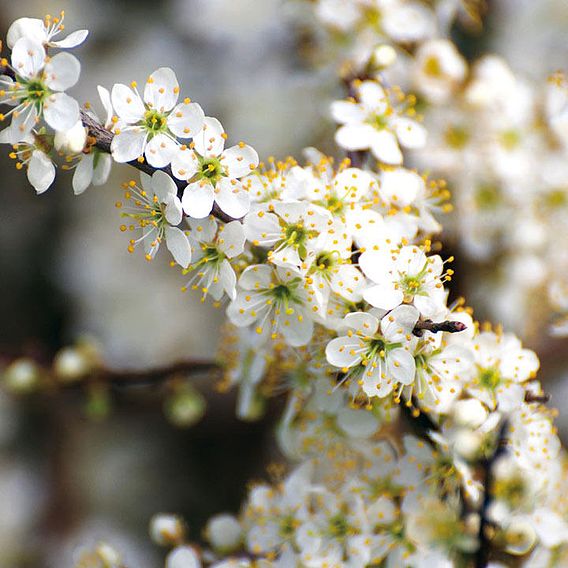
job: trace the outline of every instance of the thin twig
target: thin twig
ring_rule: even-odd
[[[464,331],[467,327],[464,323],[457,321],[445,321],[436,323],[428,319],[426,320],[419,320],[414,327],[413,334],[418,337],[422,336],[424,331],[429,331],[432,333],[444,332],[453,333]]]

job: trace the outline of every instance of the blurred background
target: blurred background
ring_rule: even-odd
[[[113,393],[112,413],[103,421],[87,420],[84,395],[74,392],[22,399],[0,393],[0,568],[70,568],[80,546],[106,540],[124,552],[126,566],[141,568],[161,566],[163,556],[147,537],[148,520],[157,511],[182,513],[195,539],[208,516],[223,510],[237,512],[249,479],[261,477],[274,456],[272,430],[277,411],[257,423],[247,424],[234,419],[234,395],[214,392],[212,379],[204,374],[194,380],[209,402],[206,418],[189,430],[175,429],[166,419],[155,387],[133,387]],[[0,155],[0,358],[28,355],[48,361],[58,349],[85,335],[95,337],[109,366],[116,368],[149,368],[188,358],[210,359],[215,355],[223,312],[201,303],[196,295],[178,293],[185,281],[163,256],[148,264],[140,254],[129,255],[114,204],[122,182],[134,175],[127,167],[116,167],[108,184],[74,198],[69,176],[58,176],[56,185],[39,197],[3,151]],[[306,6],[295,0],[0,0],[0,38],[14,19],[24,16],[39,17],[65,10],[67,30],[89,28],[91,37],[76,53],[83,65],[81,84],[73,91],[77,99],[97,107],[96,86],[144,79],[152,70],[166,65],[176,70],[183,92],[221,120],[233,143],[242,139],[256,148],[262,157],[301,156],[302,148],[313,145],[332,152],[333,129],[327,111],[330,100],[343,96],[331,66],[314,66],[309,57],[311,36],[304,26]],[[568,5],[565,0],[491,0],[483,32],[473,36],[460,32],[458,39],[465,53],[472,58],[490,50],[505,56],[514,70],[539,81],[568,62]],[[553,405],[561,408],[568,398],[567,341],[533,333],[525,339],[542,356],[542,381],[553,396]],[[459,259],[460,244],[449,238],[445,244],[458,257],[452,295],[466,294],[479,319],[492,319],[493,306],[466,283],[480,268]],[[515,312],[514,300],[503,296],[504,313]]]

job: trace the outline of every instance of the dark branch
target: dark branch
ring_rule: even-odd
[[[552,396],[548,393],[543,393],[539,394],[533,393],[527,391],[525,394],[525,403],[534,403],[547,404],[550,400]]]
[[[131,370],[119,371],[107,369],[97,370],[96,375],[97,379],[115,386],[121,387],[126,386],[140,386],[158,384],[176,375],[192,375],[220,370],[220,365],[212,361],[189,360],[179,362],[166,366],[140,371]]]
[[[22,354],[17,356],[0,356],[0,378],[5,369],[12,363],[24,359],[29,359],[35,362],[41,370],[40,374],[46,379],[46,383],[51,386],[55,385],[61,388],[75,388],[90,382],[95,382],[109,385],[114,387],[147,386],[160,384],[175,376],[190,376],[215,371],[220,371],[222,367],[219,363],[209,360],[190,359],[173,363],[168,365],[142,370],[114,370],[100,363],[93,363],[92,368],[79,379],[75,381],[65,381],[59,379],[54,369],[54,361],[48,360],[39,361],[36,357]]]
[[[508,428],[508,420],[503,420],[499,429],[494,452],[489,458],[482,460],[480,464],[481,474],[481,483],[484,489],[484,494],[483,501],[480,508],[479,515],[478,547],[476,552],[474,564],[475,568],[486,568],[489,562],[491,547],[490,528],[492,523],[488,517],[492,496],[494,481],[494,467],[497,460],[506,450],[506,436]]]
[[[457,321],[445,321],[436,323],[431,320],[419,320],[414,327],[413,334],[418,337],[422,336],[424,331],[429,331],[432,333],[444,332],[453,333],[464,331],[467,327],[464,323]]]

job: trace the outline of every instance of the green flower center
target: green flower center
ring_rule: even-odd
[[[26,84],[26,95],[25,99],[33,103],[37,106],[41,106],[45,100],[50,94],[49,89],[40,81],[35,80]]]
[[[345,210],[345,205],[343,201],[336,196],[332,194],[327,200],[324,204],[328,210],[334,213],[340,214]]]
[[[215,158],[206,158],[201,161],[200,168],[200,177],[205,178],[213,182],[217,181],[221,177],[223,173],[223,169],[219,159]]]
[[[308,237],[308,232],[302,224],[298,223],[299,224],[291,224],[286,226],[284,232],[284,239],[289,245],[293,245],[298,247],[304,244]]]
[[[480,386],[493,391],[499,386],[501,382],[501,378],[500,374],[496,368],[492,367],[493,368],[482,369],[478,377]]]
[[[465,127],[457,125],[453,125],[446,130],[445,137],[446,144],[451,148],[457,150],[463,149],[468,143],[470,139],[470,133]]]
[[[293,516],[289,515],[281,519],[279,525],[279,532],[280,536],[284,539],[291,538],[295,534],[296,528],[298,524],[296,520]]]
[[[565,189],[555,189],[550,191],[543,196],[543,204],[547,207],[553,209],[564,207],[568,204],[568,195]]]
[[[475,200],[478,207],[483,210],[488,210],[495,209],[501,202],[501,193],[500,189],[496,184],[486,183],[478,186],[475,196]]]
[[[403,522],[396,521],[388,527],[388,531],[395,541],[404,541],[404,535],[405,535]]]
[[[323,271],[327,271],[334,267],[336,263],[333,253],[321,253],[317,256],[315,264],[318,270]]]
[[[511,129],[505,131],[501,133],[500,137],[501,143],[504,148],[508,150],[512,150],[519,146],[521,139],[521,135],[517,130]]]
[[[376,129],[379,130],[384,130],[388,125],[388,121],[385,115],[381,114],[375,114],[368,119],[368,123]]]
[[[283,284],[279,284],[274,287],[271,291],[271,293],[277,300],[286,302],[293,298],[293,293],[291,289],[287,286]]]
[[[163,114],[154,109],[150,109],[145,112],[144,119],[144,125],[147,131],[152,135],[158,134],[167,130],[167,117]]]
[[[350,527],[348,522],[344,515],[338,514],[333,517],[329,519],[329,531],[331,536],[339,539],[344,538],[349,535],[350,531]]]

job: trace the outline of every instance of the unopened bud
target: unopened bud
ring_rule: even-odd
[[[188,546],[180,546],[173,550],[166,558],[166,568],[201,568],[201,562],[197,554],[194,549]]]
[[[199,422],[205,413],[206,409],[206,402],[203,395],[190,386],[186,386],[173,394],[166,400],[165,407],[165,412],[169,420],[175,425],[179,427],[190,427]]]
[[[531,550],[535,543],[537,536],[535,531],[531,524],[527,521],[521,520],[513,520],[503,532],[503,538],[505,542],[505,549],[509,554],[518,555],[524,555]]]
[[[206,527],[206,533],[208,540],[213,548],[218,552],[222,554],[227,554],[232,552],[240,546],[242,538],[242,529],[240,524],[234,516],[229,514],[219,514],[210,519]]]
[[[103,542],[101,542],[94,547],[80,550],[78,555],[75,561],[74,568],[123,568],[122,561],[120,554],[111,546]]]
[[[65,382],[72,382],[77,381],[85,377],[92,369],[92,364],[88,357],[77,348],[73,347],[68,347],[59,351],[54,360],[54,371],[58,378]]]
[[[6,387],[9,391],[18,394],[25,394],[34,390],[38,384],[41,374],[40,368],[36,363],[29,359],[18,359],[8,366],[3,373],[3,380]]]
[[[384,69],[389,67],[394,64],[397,58],[397,54],[394,48],[389,45],[384,44],[375,48],[372,55],[371,62],[373,66],[379,69]]]
[[[455,449],[461,456],[467,460],[473,460],[478,457],[483,440],[483,435],[477,432],[465,429],[458,431],[455,437]]]
[[[87,131],[80,120],[70,129],[65,131],[57,131],[54,138],[54,145],[57,151],[67,154],[78,154],[82,152],[87,142]]]
[[[156,544],[165,546],[170,545],[178,545],[182,543],[185,537],[186,530],[185,525],[182,519],[176,515],[166,514],[157,514],[151,519],[149,531],[152,539]]]
[[[482,403],[476,399],[458,400],[454,405],[453,414],[454,419],[457,424],[464,427],[477,428],[483,424],[487,418],[488,413]]]

